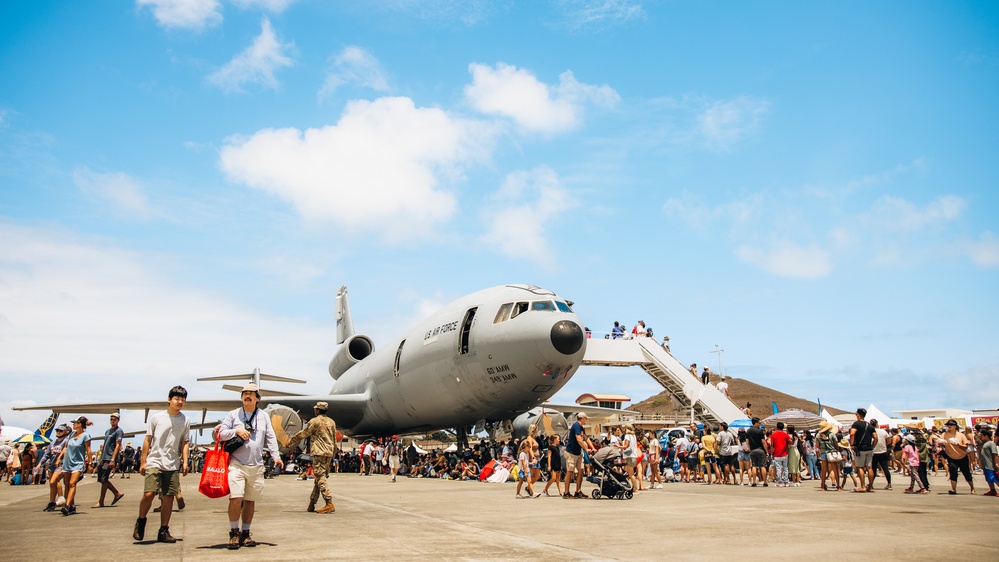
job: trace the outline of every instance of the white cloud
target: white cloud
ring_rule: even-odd
[[[221,12],[222,6],[218,0],[136,0],[136,5],[141,8],[146,6],[150,7],[159,25],[166,28],[180,28],[198,31],[221,23],[223,19]]]
[[[385,73],[378,60],[368,52],[360,47],[351,45],[346,47],[337,55],[331,58],[331,67],[317,96],[320,100],[332,96],[340,86],[350,83],[355,83],[378,92],[388,92],[389,86]]]
[[[227,140],[220,154],[220,166],[230,180],[263,190],[292,203],[302,216],[310,220],[332,221],[353,231],[375,233],[387,240],[397,241],[410,236],[426,235],[437,225],[449,219],[456,208],[455,196],[447,189],[447,182],[459,179],[465,166],[488,156],[493,132],[482,123],[457,119],[437,108],[417,108],[409,98],[393,97],[351,102],[336,125],[302,131],[293,128],[261,130],[249,137],[234,137]]]
[[[953,221],[961,215],[966,206],[965,200],[960,197],[952,195],[941,196],[921,208],[911,202],[901,198],[885,195],[876,202],[871,211],[868,218],[873,224],[882,229],[917,230],[933,225]]]
[[[637,19],[645,19],[647,15],[639,0],[558,0],[557,5],[563,11],[567,26],[572,29],[594,28],[620,24]]]
[[[764,100],[743,96],[734,99],[715,102],[704,108],[697,117],[697,130],[708,146],[715,148],[727,148],[748,134],[758,129],[769,112],[770,103]]]
[[[559,85],[552,87],[541,82],[530,72],[501,62],[494,67],[473,62],[469,67],[473,82],[465,87],[465,97],[479,111],[487,114],[511,117],[523,130],[548,134],[559,133],[574,129],[579,125],[584,106],[590,104],[605,107],[612,107],[621,100],[617,92],[608,86],[593,86],[578,82],[569,70],[561,74]]]
[[[999,266],[999,237],[990,231],[985,231],[978,240],[970,243],[966,247],[966,252],[974,264],[980,267],[987,268]]]
[[[143,399],[163,395],[173,384],[190,384],[198,375],[249,372],[254,366],[312,379],[317,385],[310,391],[325,392],[330,380],[323,375],[325,363],[334,349],[331,339],[334,327],[286,317],[272,317],[239,307],[222,296],[170,281],[169,260],[123,250],[100,240],[83,239],[66,231],[27,227],[0,220],[0,328],[0,380],[4,380],[3,400],[35,400],[43,404],[65,393],[66,385],[74,383],[73,401]],[[213,385],[213,396],[225,395]]]
[[[497,3],[490,0],[383,0],[385,1],[372,3],[371,8],[376,9],[380,8],[386,11],[408,13],[422,20],[449,24],[457,24],[465,26],[473,26],[485,20],[495,11]]]
[[[483,236],[483,241],[507,256],[531,260],[542,266],[553,266],[554,255],[549,246],[547,239],[549,227],[557,217],[563,216],[567,209],[575,206],[575,202],[563,187],[557,174],[549,168],[542,166],[529,171],[516,172],[508,175],[501,188],[495,193],[488,213],[489,229]]]
[[[783,277],[810,279],[817,279],[827,276],[832,270],[832,264],[828,252],[817,245],[803,246],[791,241],[784,240],[774,242],[769,249],[763,249],[747,245],[742,245],[736,249],[736,256],[741,260],[761,268],[771,274]]]
[[[110,203],[120,210],[130,215],[141,217],[147,217],[153,214],[153,210],[148,201],[141,187],[133,178],[123,173],[96,173],[85,167],[79,167],[73,170],[73,182],[84,193],[96,196]]]
[[[279,84],[274,74],[277,69],[293,65],[293,61],[285,53],[293,48],[293,44],[279,42],[268,18],[262,18],[261,31],[250,46],[217,71],[208,77],[209,82],[227,92],[239,92],[245,84],[257,84],[276,90]]]
[[[268,11],[274,13],[283,13],[286,9],[297,0],[230,0],[231,3],[241,9],[248,10],[259,10]]]

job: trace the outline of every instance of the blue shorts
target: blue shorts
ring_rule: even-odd
[[[984,476],[987,483],[999,484],[999,476],[997,476],[996,471],[987,469],[983,469]]]

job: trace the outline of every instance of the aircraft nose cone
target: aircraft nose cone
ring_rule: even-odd
[[[562,320],[553,325],[551,332],[551,340],[555,349],[561,353],[567,355],[571,355],[577,352],[582,347],[585,337],[582,329],[577,323],[566,320]]]

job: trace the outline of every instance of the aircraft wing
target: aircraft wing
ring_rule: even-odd
[[[116,402],[100,403],[74,403],[18,407],[13,409],[18,411],[31,410],[49,410],[60,414],[64,413],[95,414],[108,414],[122,410],[165,410],[168,405],[167,400],[156,400],[154,401]],[[197,411],[201,410],[214,411],[229,411],[241,406],[239,398],[231,399],[197,400],[188,400],[183,409],[187,411]]]
[[[608,408],[591,406],[584,406],[576,404],[568,405],[554,404],[546,402],[540,405],[541,408],[549,410],[555,410],[565,414],[585,413],[591,415],[605,417],[613,415],[638,415],[638,413],[630,411],[612,408]]]

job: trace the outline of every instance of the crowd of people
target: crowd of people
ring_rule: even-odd
[[[488,472],[490,482],[516,481],[516,498],[561,497],[567,499],[583,499],[582,480],[595,472],[589,458],[601,449],[612,448],[620,451],[616,469],[627,479],[633,493],[662,488],[665,482],[758,487],[799,487],[804,480],[818,481],[819,490],[864,493],[893,489],[892,476],[909,479],[905,493],[928,494],[931,485],[927,475],[943,469],[951,484],[947,494],[956,494],[959,475],[976,495],[974,476],[980,470],[989,489],[984,496],[996,496],[999,437],[989,425],[960,429],[957,420],[948,420],[942,429],[882,429],[875,420],[865,421],[866,411],[858,408],[855,423],[845,429],[824,421],[814,433],[778,423],[774,430],[763,429],[759,418],[752,418],[752,427],[735,431],[723,423],[714,428],[692,423],[688,430],[658,435],[652,431],[638,431],[630,424],[613,425],[605,435],[586,435],[587,414],[580,413],[563,443],[559,435],[542,435],[534,424],[524,438],[479,443],[463,451],[423,451],[413,442],[404,447],[397,437],[369,440],[347,453],[336,440],[336,424],[326,414],[327,403],[318,402],[306,427],[291,437],[290,445],[308,439],[308,472],[315,479],[307,512],[335,513],[328,477],[329,472],[354,472],[366,476],[383,474],[396,483],[398,477],[482,481]],[[67,516],[75,514],[78,482],[91,469],[102,486],[95,508],[116,504],[126,495],[114,486],[113,477],[128,478],[134,469],[145,478],[132,538],[143,541],[147,516],[156,497],[160,498],[158,542],[177,542],[168,529],[174,499],[183,510],[179,478],[201,464],[192,460],[189,420],[181,413],[188,392],[180,386],[169,390],[168,409],[150,416],[143,446],[133,451],[113,415],[98,455],[91,454],[90,420],[83,416],[55,428],[55,439],[41,450],[28,446],[18,452],[20,475],[29,459],[31,482],[50,485],[49,502],[44,511],[58,511]],[[248,383],[241,393],[242,407],[230,412],[214,432],[218,442],[233,445],[228,468],[229,549],[256,546],[249,529],[270,468],[265,450],[280,451],[269,416],[258,410],[259,388]],[[15,447],[5,454],[5,477],[14,469]],[[284,458],[276,453],[271,460],[277,473],[284,469]],[[42,478],[35,481],[36,467],[41,468]],[[320,497],[326,504],[316,509]]]

